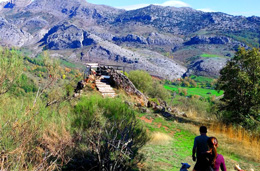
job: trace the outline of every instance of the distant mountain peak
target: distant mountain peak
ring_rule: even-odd
[[[11,8],[18,7],[19,8],[24,7],[28,5],[33,1],[30,0],[11,0],[7,1],[5,6],[3,7],[6,8]]]

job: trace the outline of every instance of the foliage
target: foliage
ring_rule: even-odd
[[[234,58],[227,63],[226,67],[223,68],[220,73],[221,75],[218,81],[218,90],[224,90],[224,96],[221,100],[225,103],[219,106],[219,111],[223,111],[223,119],[230,122],[237,123],[244,123],[248,127],[254,127],[256,123],[260,121],[260,85],[260,53],[258,49],[246,50],[243,48],[239,49]]]
[[[0,149],[1,153],[0,166],[0,170],[60,170],[63,165],[68,162],[69,158],[68,151],[74,145],[72,135],[70,131],[71,119],[69,114],[71,105],[69,101],[64,98],[65,94],[63,90],[64,85],[68,80],[64,80],[58,85],[60,74],[60,68],[58,63],[48,58],[47,54],[42,57],[40,65],[28,61],[29,58],[25,58],[19,55],[19,51],[4,49],[0,50],[1,60],[0,58],[1,66],[1,77],[4,82],[4,86],[0,86],[3,93],[0,97]],[[59,100],[59,104],[54,107],[47,107],[48,100],[53,102]],[[34,72],[43,75],[42,79],[37,77]]]
[[[16,82],[20,76],[22,72],[23,64],[23,60],[22,56],[19,55],[17,51],[13,49],[13,50],[4,49],[0,47],[0,95],[3,94],[7,93]]]
[[[214,89],[216,85],[216,80],[211,78],[201,76],[197,76],[193,75],[192,76],[183,78],[180,78],[170,81],[169,80],[165,82],[167,85],[171,85],[184,87],[197,88],[201,88]]]
[[[73,122],[73,127],[77,129],[77,134],[83,138],[80,142],[81,146],[85,146],[88,148],[82,149],[78,149],[75,151],[80,151],[85,154],[89,154],[84,157],[91,160],[83,166],[86,168],[96,168],[96,170],[126,170],[136,164],[135,160],[140,157],[138,151],[148,140],[146,132],[135,116],[135,112],[126,104],[122,103],[122,99],[104,99],[100,96],[95,95],[81,98],[80,102],[74,107],[75,118]]]
[[[207,116],[209,112],[210,108],[210,103],[206,101],[201,100],[198,98],[194,96],[193,98],[187,98],[180,96],[181,97],[177,97],[172,103],[172,105],[176,106],[176,107],[180,108],[185,111],[191,110],[194,111],[200,115],[198,116]]]
[[[223,33],[223,35],[230,37],[235,40],[242,42],[251,47],[258,48],[259,46],[259,32],[253,32],[246,30],[243,30],[234,32]]]
[[[25,92],[23,96],[15,96],[14,92],[10,91],[0,97],[0,143],[1,158],[0,160],[1,170],[55,170],[60,168],[60,164],[67,161],[67,151],[73,144],[71,135],[67,130],[68,126],[64,124],[70,124],[70,120],[69,117],[63,117],[67,115],[69,104],[62,104],[56,108],[51,109],[45,107],[46,102],[41,100],[42,99],[35,94],[30,94]]]
[[[145,94],[152,98],[159,98],[165,100],[169,98],[169,93],[163,86],[159,81],[155,80],[152,79],[148,72],[140,70],[129,71],[129,78],[133,83],[136,87],[138,89],[144,93]]]
[[[122,73],[127,77],[129,77],[128,73],[125,71]]]
[[[169,98],[170,96],[169,92],[164,88],[162,84],[159,83],[159,81],[154,80],[152,84],[152,85],[148,91],[148,95],[152,98],[159,98],[165,100]]]
[[[35,65],[42,66],[44,66],[43,58],[44,57],[40,56],[37,58],[24,57],[24,59],[31,63]]]
[[[37,87],[33,81],[32,79],[28,78],[26,74],[23,73],[20,77],[17,83],[17,87],[18,86],[23,89],[26,93],[33,92],[37,92]]]
[[[152,85],[152,78],[149,74],[148,72],[141,70],[134,70],[129,72],[129,78],[133,83],[136,87],[136,88],[146,94],[147,94],[149,90]]]

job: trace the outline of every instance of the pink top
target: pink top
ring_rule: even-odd
[[[218,154],[216,159],[214,171],[219,171],[220,167],[222,171],[226,171],[226,168],[224,158],[221,154]]]

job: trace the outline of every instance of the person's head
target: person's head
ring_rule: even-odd
[[[218,142],[217,138],[213,137],[209,137],[207,143],[209,147],[209,149],[212,149],[218,147]]]
[[[201,126],[199,130],[201,134],[206,134],[207,132],[207,127],[205,126]]]
[[[207,141],[207,144],[209,148],[209,150],[211,153],[213,157],[212,165],[214,166],[216,161],[217,156],[217,152],[218,142],[217,138],[213,137],[209,137]]]

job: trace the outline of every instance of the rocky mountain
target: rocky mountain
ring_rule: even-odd
[[[32,56],[35,56],[44,50],[48,50],[53,57],[62,57],[69,61],[88,62],[94,61],[104,63],[125,65],[129,70],[134,69],[143,69],[149,71],[151,74],[165,78],[171,79],[190,74],[207,75],[215,77],[219,75],[219,70],[224,66],[228,58],[232,57],[236,49],[241,46],[246,48],[259,47],[260,39],[260,17],[252,16],[253,17],[235,16],[222,13],[208,13],[188,8],[165,7],[152,5],[147,7],[135,10],[129,11],[113,8],[108,6],[91,4],[83,0],[15,0],[8,2],[0,3],[0,45],[12,47],[13,46],[28,49],[32,52]]]

